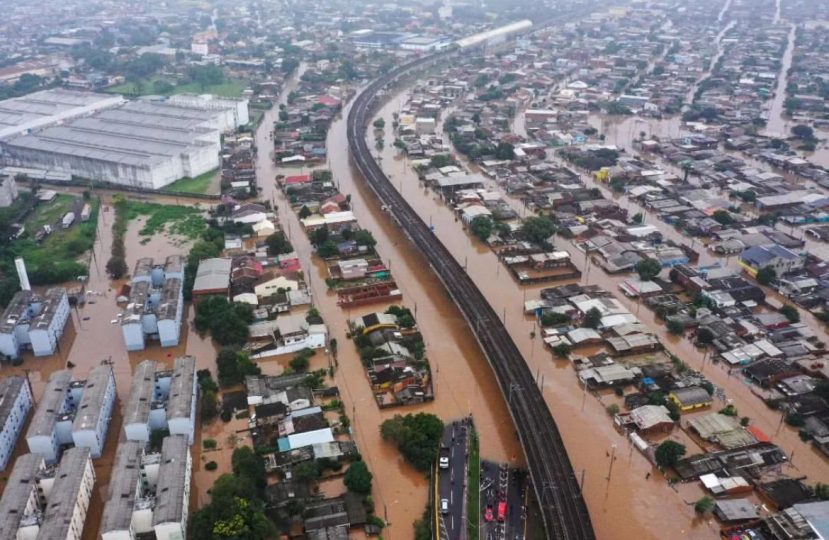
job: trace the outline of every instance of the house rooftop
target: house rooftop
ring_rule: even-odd
[[[0,380],[0,426],[5,426],[9,416],[20,393],[26,384],[25,378],[17,376],[13,376]]]

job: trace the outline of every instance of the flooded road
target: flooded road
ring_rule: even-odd
[[[544,377],[544,394],[561,430],[577,475],[586,470],[584,490],[598,538],[716,538],[717,526],[697,519],[688,503],[703,495],[697,485],[682,486],[680,495],[665,492],[670,488],[653,477],[645,479],[650,467],[643,457],[633,455],[614,466],[612,479],[609,483],[603,467],[609,467],[611,449],[628,449],[625,439],[614,430],[601,401],[592,398],[586,399],[569,364],[553,358],[530,333],[535,329],[535,320],[523,316],[521,299],[537,298],[541,286],[520,288],[506,273],[501,276],[501,265],[492,252],[465,233],[454,214],[434,192],[421,186],[405,157],[396,155],[395,149],[387,147],[382,151],[382,165],[392,181],[424,220],[435,226],[435,233],[468,271],[497,313],[503,313],[508,328],[532,370]],[[557,248],[566,249],[583,273],[582,284],[598,284],[613,294],[646,324],[655,329],[668,350],[710,377],[714,384],[724,388],[741,414],[751,417],[754,424],[773,437],[787,453],[795,452],[793,475],[804,474],[815,480],[825,475],[827,461],[799,440],[796,431],[780,424],[780,414],[768,409],[748,385],[709,360],[687,340],[669,334],[651,311],[619,293],[618,284],[629,276],[611,276],[585,265],[585,255],[563,240],[557,242]],[[702,265],[717,262],[731,266],[733,261],[714,257],[693,240],[684,237],[669,225],[652,218],[645,220],[657,226],[667,237],[700,250]],[[634,213],[645,209],[583,176],[587,185],[599,187]],[[392,112],[397,110],[400,97],[395,95],[380,112],[389,126]],[[667,131],[680,127],[678,123],[664,122],[660,125]],[[663,519],[665,515],[677,516],[668,523]],[[635,129],[636,124],[629,124],[622,132]]]
[[[791,66],[794,50],[796,29],[795,25],[791,25],[788,35],[787,47],[781,60],[781,68],[779,72],[773,99],[769,110],[768,121],[765,129],[764,134],[768,136],[784,138],[788,137],[790,132],[790,122],[784,116],[784,106],[787,95],[786,88],[788,81],[788,73]],[[777,1],[777,10],[775,16],[775,22],[779,21],[780,0]]]
[[[315,306],[319,309],[332,336],[338,340],[338,366],[334,379],[352,422],[358,447],[374,476],[374,496],[377,506],[392,525],[384,531],[384,538],[406,539],[412,536],[412,522],[421,516],[427,500],[427,478],[404,463],[396,449],[382,441],[378,427],[384,420],[395,415],[424,411],[436,414],[446,421],[473,413],[481,437],[484,455],[500,461],[520,462],[520,449],[502,398],[489,368],[464,320],[433,274],[425,270],[426,261],[376,207],[375,203],[354,178],[347,152],[344,117],[337,119],[328,136],[329,165],[341,191],[352,196],[352,204],[361,226],[371,231],[377,240],[377,250],[386,261],[403,293],[402,303],[412,309],[425,340],[427,355],[434,374],[436,399],[431,403],[420,406],[381,410],[376,405],[355,347],[346,339],[347,319],[386,308],[384,304],[345,310],[337,306],[335,294],[328,291],[324,281],[327,274],[323,262],[313,256],[312,246],[303,232],[298,219],[274,183],[276,174],[295,174],[300,168],[276,168],[270,158],[268,132],[278,112],[274,110],[267,114],[257,134],[258,153],[257,172],[264,197],[276,202],[280,219],[307,273],[307,281],[313,293]],[[321,352],[312,359],[312,367],[326,367],[327,358]],[[265,370],[267,362],[259,362]]]

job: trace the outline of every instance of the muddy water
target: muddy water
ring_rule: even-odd
[[[565,363],[553,359],[529,334],[535,327],[534,320],[523,316],[521,298],[536,298],[539,287],[519,288],[501,269],[493,254],[464,233],[454,215],[432,191],[422,188],[405,160],[391,156],[387,148],[383,153],[383,167],[425,221],[432,223],[439,237],[461,263],[465,265],[496,311],[503,314],[507,325],[532,370],[544,377],[545,396],[560,427],[576,471],[586,470],[585,493],[599,538],[645,538],[668,537],[711,538],[716,536],[716,526],[696,519],[692,509],[686,503],[697,499],[702,494],[697,486],[684,486],[679,495],[666,493],[667,487],[654,476],[648,481],[644,477],[651,467],[639,456],[615,462],[610,482],[606,480],[612,448],[628,448],[623,438],[613,430],[601,404],[591,397],[585,398],[579,388],[573,370]],[[620,294],[617,287],[624,277],[608,276],[599,269],[585,268],[584,255],[564,241],[557,246],[568,250],[584,275],[582,283],[600,284],[619,298],[648,325],[656,329],[668,348],[694,367],[707,373],[714,383],[725,388],[740,413],[751,417],[756,426],[773,435],[778,431],[780,417],[766,407],[737,376],[703,361],[703,354],[694,348],[689,341],[669,335],[649,310]],[[788,452],[797,449],[794,474],[803,473],[814,479],[825,476],[826,464],[824,459],[800,442],[793,430],[783,427],[774,438]],[[671,226],[652,220],[668,237],[687,244],[691,241],[682,237]],[[381,112],[388,124],[398,101],[394,98]],[[702,264],[714,262],[714,258],[701,249]],[[637,211],[631,201],[619,201],[630,206],[631,213]],[[676,516],[665,524],[664,515]]]
[[[784,110],[784,104],[786,97],[786,87],[788,80],[788,72],[791,66],[793,56],[795,39],[795,26],[792,24],[788,36],[788,43],[781,61],[781,67],[778,78],[773,100],[769,111],[768,122],[764,132],[767,136],[780,137],[786,138],[789,134],[790,128],[790,122],[783,116]],[[779,0],[775,17],[775,22],[779,21]]]
[[[355,439],[374,476],[374,488],[377,507],[393,525],[383,533],[385,538],[411,538],[411,523],[421,515],[427,499],[427,478],[402,462],[396,449],[381,440],[378,426],[392,415],[423,411],[434,413],[447,420],[473,413],[482,436],[485,455],[497,460],[520,460],[520,451],[502,399],[487,364],[461,316],[432,273],[424,270],[428,264],[375,208],[374,202],[355,184],[347,154],[345,122],[342,118],[336,121],[328,139],[330,166],[343,193],[350,194],[361,226],[372,231],[378,242],[377,249],[389,265],[403,293],[403,303],[412,309],[425,339],[427,354],[435,376],[436,401],[421,406],[379,411],[375,403],[355,349],[345,336],[347,319],[384,308],[384,304],[344,310],[336,306],[336,296],[327,290],[324,281],[325,267],[313,254],[312,247],[301,230],[299,222],[274,184],[275,175],[299,171],[296,169],[277,169],[268,157],[268,127],[276,116],[273,111],[267,115],[257,135],[259,147],[258,173],[264,197],[276,201],[281,221],[307,271],[307,280],[314,294],[314,302],[324,318],[331,336],[338,340],[338,365],[334,380],[340,391],[353,425]],[[313,362],[328,362],[325,356],[317,353]]]

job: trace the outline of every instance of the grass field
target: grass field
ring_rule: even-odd
[[[72,210],[75,198],[75,196],[67,194],[60,194],[52,202],[46,203],[41,203],[29,217],[26,221],[26,226],[27,230],[34,234],[45,224],[50,224],[54,226],[55,222],[62,219],[65,214]]]
[[[182,237],[193,240],[199,237],[207,226],[200,209],[190,206],[180,206],[130,201],[128,207],[128,220],[135,219],[141,216],[148,218],[139,233],[143,237],[150,237],[157,234],[168,234]]]
[[[155,85],[156,82],[172,82],[160,77],[154,77],[141,81],[139,84],[128,82],[108,88],[106,92],[133,95],[172,95],[185,93],[204,94],[213,94],[226,97],[240,97],[247,86],[247,83],[243,81],[234,79],[228,80],[220,84],[203,87],[197,83],[174,84],[172,91],[159,92]]]
[[[194,178],[182,178],[162,188],[162,191],[168,191],[189,193],[202,194],[209,194],[214,181],[219,173],[217,169],[203,174]],[[218,190],[211,191],[218,192]]]

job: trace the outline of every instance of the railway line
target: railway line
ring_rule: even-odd
[[[548,539],[577,540],[595,539],[589,513],[557,426],[527,364],[501,320],[463,268],[392,184],[372,156],[366,139],[367,127],[383,90],[414,71],[426,68],[459,53],[456,49],[419,58],[396,68],[369,84],[355,99],[347,119],[347,135],[350,155],[355,165],[380,202],[412,242],[424,255],[465,318],[489,362],[506,401],[523,449]]]

